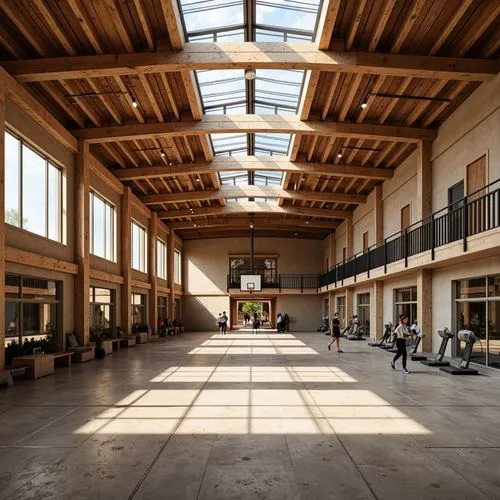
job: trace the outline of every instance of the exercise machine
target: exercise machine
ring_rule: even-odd
[[[366,339],[363,337],[364,329],[359,323],[357,316],[353,317],[351,332],[347,335],[347,339],[351,341],[363,341]]]
[[[412,361],[423,361],[427,360],[427,356],[423,355],[422,353],[418,353],[418,349],[420,345],[422,338],[426,335],[416,326],[415,322],[412,326],[412,331],[414,338],[412,346],[410,347],[409,354]],[[415,324],[415,329],[413,327]]]
[[[396,338],[395,329],[393,323],[389,322],[390,323],[386,324],[390,326],[390,331],[388,332],[389,336],[388,340],[384,345],[378,346],[380,349],[389,351],[391,352],[391,350],[395,349],[396,343]]]
[[[473,350],[474,343],[479,340],[474,333],[470,330],[465,329],[458,331],[457,336],[458,340],[466,343],[465,348],[462,355],[462,358],[457,366],[448,366],[440,368],[440,370],[449,373],[453,375],[478,375],[478,370],[470,368],[469,367],[470,362]]]
[[[380,347],[386,344],[390,339],[393,326],[391,322],[389,322],[384,325],[384,332],[383,336],[379,341],[369,342],[368,345],[374,347]]]
[[[428,366],[435,366],[442,367],[449,366],[449,362],[443,360],[449,340],[455,336],[450,330],[446,327],[438,330],[438,334],[442,339],[440,347],[435,359],[420,361],[424,364]]]
[[[328,317],[323,317],[321,326],[317,329],[317,332],[320,332],[324,334],[325,335],[330,335],[329,322],[329,321]]]

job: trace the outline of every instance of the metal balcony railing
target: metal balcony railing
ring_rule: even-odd
[[[279,275],[267,271],[254,270],[252,274],[257,274],[261,276],[262,289],[299,289],[302,291],[305,289],[318,289],[319,277],[318,275],[285,274]],[[251,274],[250,269],[239,269],[238,271],[234,271],[227,276],[227,289],[236,288],[240,289],[241,283],[241,275]]]
[[[387,265],[402,260],[408,265],[408,258],[427,251],[431,251],[431,257],[433,261],[435,249],[452,242],[463,240],[463,250],[467,252],[467,240],[470,236],[496,228],[500,226],[500,187],[488,192],[493,185],[500,185],[500,178],[477,191],[421,220],[409,227],[387,238],[381,243],[374,245],[345,261],[338,263],[327,271],[319,275],[319,287],[340,283],[345,279],[353,277],[355,282],[357,276],[364,273],[369,277],[370,271],[384,266],[384,271],[387,271]]]

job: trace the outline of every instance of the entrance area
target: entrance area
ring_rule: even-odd
[[[239,298],[231,298],[231,329],[251,328],[252,323],[251,322],[255,313],[260,320],[262,329],[270,329],[275,327],[275,308],[276,298],[271,298],[237,297]],[[246,314],[250,317],[250,321],[244,319]]]

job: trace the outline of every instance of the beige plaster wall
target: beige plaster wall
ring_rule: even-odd
[[[277,312],[288,313],[290,320],[290,332],[315,332],[317,328],[321,325],[322,315],[322,295],[281,295],[277,297]]]
[[[222,239],[188,240],[184,242],[183,254],[184,286],[184,292],[192,294],[227,293],[227,276],[229,268],[229,255],[249,255],[249,240],[245,238]],[[278,274],[319,274],[322,270],[323,248],[323,242],[318,240],[267,238],[255,238],[255,255],[278,255]]]
[[[208,331],[212,330],[217,331],[216,320],[220,312],[225,311],[230,319],[230,299],[228,295],[219,294],[217,295],[188,295],[183,297],[182,302],[182,310],[183,314],[182,318],[186,331]]]
[[[446,205],[448,201],[447,189],[465,178],[466,166],[485,154],[488,155],[489,182],[500,179],[500,74],[495,79],[481,85],[439,128],[437,139],[433,143],[433,206],[438,209]]]

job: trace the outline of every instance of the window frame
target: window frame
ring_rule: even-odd
[[[148,263],[147,258],[147,239],[148,235],[145,227],[134,219],[131,219],[131,269],[147,274],[147,267]],[[140,233],[143,236],[139,242],[139,264],[140,268],[134,267],[134,224],[139,229]]]
[[[6,127],[4,131],[4,142],[6,142],[6,135],[10,136],[19,142],[18,151],[17,207],[18,217],[18,224],[14,224],[8,223],[4,218],[4,223],[35,236],[40,237],[65,246],[67,245],[67,183],[66,176],[67,168],[53,157],[26,137],[9,127]],[[44,203],[44,235],[23,227],[24,211],[23,203],[24,199],[23,179],[24,165],[24,148],[28,149],[43,159],[44,165],[44,194],[45,198]],[[49,221],[50,206],[49,185],[50,168],[54,168],[58,174],[57,190],[59,207],[56,221],[58,240],[50,237],[51,227]],[[6,151],[4,151],[4,161],[6,158]]]
[[[115,205],[93,188],[91,188],[89,194],[89,250],[91,255],[114,263],[117,263],[117,250],[116,239],[117,232],[116,227],[117,211]],[[104,203],[105,208],[104,215],[104,228],[103,232],[104,238],[104,256],[94,253],[94,209],[93,198],[97,197],[100,201]],[[106,258],[107,251],[106,244],[107,240],[106,229],[106,206],[112,210],[110,235],[111,239],[111,250],[110,248],[111,258]]]
[[[156,245],[156,276],[161,279],[166,281],[168,278],[168,258],[167,243],[163,240],[161,238],[157,238]],[[160,264],[161,264],[164,272],[162,274],[160,271]],[[165,254],[161,260],[160,258],[161,254]]]

